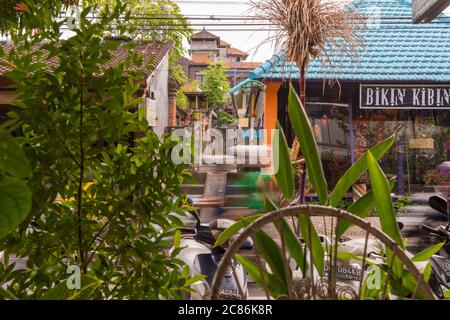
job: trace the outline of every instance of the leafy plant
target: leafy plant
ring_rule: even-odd
[[[395,214],[397,215],[406,207],[412,203],[412,201],[410,197],[406,196],[399,196],[395,202],[393,203],[394,209]]]
[[[165,253],[170,246],[167,238],[173,236],[180,221],[169,214],[186,208],[184,196],[173,199],[181,194],[179,185],[188,174],[182,166],[173,165],[171,151],[175,142],[168,139],[161,140],[149,128],[144,116],[136,109],[141,99],[138,95],[145,70],[152,70],[133,49],[136,44],[102,40],[113,24],[120,34],[129,34],[134,29],[123,23],[132,14],[122,2],[96,9],[87,8],[81,13],[79,29],[66,40],[60,37],[64,22],[60,22],[61,3],[55,0],[50,7],[29,2],[29,12],[22,16],[23,28],[10,31],[14,48],[5,58],[14,67],[5,75],[15,84],[17,96],[7,127],[11,130],[21,128],[22,135],[15,140],[22,144],[31,165],[33,176],[27,181],[32,193],[31,212],[16,230],[0,240],[0,251],[4,251],[4,259],[0,265],[0,296],[4,298],[43,299],[58,296],[69,299],[140,299],[179,298],[189,284],[187,267],[176,257],[180,249],[175,249],[171,255]],[[79,290],[67,290],[68,271],[79,269],[83,287]],[[28,268],[15,271],[8,261],[14,255],[25,260]],[[31,172],[26,165],[14,161],[13,174]],[[120,47],[121,51],[128,54],[111,65],[113,53]],[[87,19],[93,9],[99,17],[94,20]],[[14,178],[8,177],[0,185],[2,189]],[[56,61],[50,69],[43,61]],[[8,151],[15,150],[10,146],[6,146]],[[21,216],[25,216],[25,207]],[[29,37],[31,31],[35,36]]]
[[[230,114],[223,110],[223,106],[228,102],[228,97],[227,93],[230,89],[228,80],[226,76],[226,67],[221,63],[210,63],[207,69],[202,72],[202,74],[204,77],[204,81],[200,85],[200,89],[205,93],[207,102],[213,109],[217,115],[219,124],[219,126],[233,123],[235,119]]]
[[[184,93],[184,85],[188,82],[188,78],[183,69],[180,65],[175,66],[177,67],[172,67],[171,74],[176,83],[179,88],[177,91],[176,96],[176,103],[177,107],[183,110],[186,110],[187,104],[187,98]]]
[[[229,85],[228,79],[226,77],[226,67],[221,63],[210,63],[207,69],[202,72],[202,74],[204,77],[204,81],[200,85],[201,89],[205,92],[207,101],[211,107],[218,107],[225,103],[226,99],[226,93],[230,90]]]
[[[377,162],[392,146],[394,139],[390,137],[366,152],[359,160],[342,175],[335,187],[329,196],[326,180],[324,176],[320,156],[308,118],[299,98],[291,85],[288,104],[290,120],[301,146],[310,178],[311,186],[318,194],[320,204],[338,209],[342,205],[343,198],[352,185],[364,174],[368,172],[373,189],[351,205],[346,211],[362,218],[368,215],[375,208],[380,219],[381,229],[396,242],[400,249],[405,247],[398,227],[390,194],[395,182],[388,180]],[[292,291],[292,287],[288,283],[297,281],[293,277],[290,281],[285,269],[283,272],[280,263],[286,261],[287,253],[294,259],[303,276],[309,274],[306,255],[321,278],[325,276],[325,268],[333,259],[335,245],[323,244],[309,216],[299,212],[297,221],[292,220],[292,227],[296,232],[290,231],[291,226],[281,220],[273,221],[281,237],[281,248],[273,243],[265,236],[255,236],[256,247],[261,253],[271,270],[256,272],[260,267],[241,257],[239,261],[260,286],[270,285],[267,289],[270,295],[275,298],[286,297],[302,298],[302,295]],[[422,297],[422,292],[415,292],[417,284],[409,270],[405,269],[397,255],[386,249],[386,264],[381,266],[381,278],[386,280],[388,291],[401,297],[409,297],[416,293],[418,297]],[[278,144],[279,151],[274,151],[274,162],[278,161],[279,170],[276,177],[282,193],[286,200],[290,200],[294,191],[294,186],[292,176],[291,160],[288,155],[288,149],[282,132],[278,140],[273,142]],[[224,232],[225,236],[221,238],[222,244],[234,232],[246,226],[246,223],[238,222]],[[362,291],[363,298],[374,297],[381,298],[383,289],[368,290],[366,286]],[[340,221],[336,228],[337,232],[336,242],[351,225],[349,221]],[[434,246],[417,255],[414,261],[426,261],[428,257],[438,250]],[[268,199],[268,211],[272,211],[275,217],[282,212],[275,203]],[[425,279],[429,279],[430,267],[429,264],[424,274]],[[301,234],[304,245],[300,244],[298,240]],[[350,257],[349,259],[361,260],[361,257]],[[321,207],[309,206],[320,211]],[[391,272],[386,266],[392,266]],[[343,259],[342,253],[338,256]],[[305,254],[303,247],[307,250]]]
[[[444,182],[444,177],[436,170],[427,170],[425,174],[423,179],[426,185],[428,185],[432,186],[442,184],[440,183]]]

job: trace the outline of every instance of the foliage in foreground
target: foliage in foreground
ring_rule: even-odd
[[[144,77],[142,70],[150,68],[142,65],[142,58],[133,52],[133,43],[124,44],[119,41],[102,41],[109,25],[120,25],[120,17],[129,16],[126,6],[118,2],[113,9],[104,8],[96,21],[88,20],[89,8],[81,14],[80,27],[68,40],[61,40],[60,33],[64,23],[57,20],[61,5],[56,2],[53,7],[30,6],[30,14],[25,14],[22,21],[24,29],[15,29],[11,36],[16,48],[8,55],[0,54],[12,69],[7,75],[17,88],[17,98],[6,127],[11,131],[20,129],[22,133],[16,140],[22,145],[31,164],[32,174],[24,176],[32,193],[31,213],[19,227],[0,241],[0,251],[4,251],[4,259],[0,265],[0,297],[11,299],[150,299],[178,297],[188,284],[188,269],[175,257],[179,249],[168,256],[165,252],[170,246],[167,238],[173,235],[180,222],[168,215],[185,207],[183,196],[174,202],[173,197],[180,194],[179,185],[188,173],[180,166],[175,166],[171,160],[172,140],[162,140],[149,130],[145,117],[138,112],[140,83]],[[128,52],[128,57],[111,66],[111,53],[120,46]],[[24,259],[27,268],[14,271],[9,261],[14,256]],[[81,274],[81,290],[68,290],[77,286],[76,275],[79,270]],[[50,71],[43,62],[50,59],[57,62]],[[133,32],[122,24],[118,31],[125,33]],[[28,50],[38,44],[42,46],[39,51]],[[135,133],[141,133],[138,139]]]
[[[369,173],[372,189],[352,204],[346,211],[361,218],[367,217],[374,208],[379,216],[382,231],[392,238],[404,250],[404,243],[397,223],[390,193],[394,185],[393,181],[388,180],[377,162],[393,145],[394,137],[389,138],[369,150],[351,167],[344,173],[330,194],[327,185],[318,148],[307,115],[297,95],[291,85],[288,107],[292,126],[299,140],[308,171],[310,184],[318,195],[320,205],[339,208],[347,191],[365,172]],[[284,243],[281,248],[264,230],[256,230],[255,235],[256,247],[272,271],[263,270],[256,264],[244,257],[236,256],[256,282],[274,298],[291,297],[302,298],[302,295],[296,297],[291,289],[293,274],[291,269],[284,266],[287,254],[293,259],[304,277],[309,275],[308,264],[311,260],[307,251],[311,252],[313,265],[319,276],[326,276],[325,267],[332,259],[334,253],[330,246],[322,243],[316,230],[309,217],[299,212],[297,221],[299,233],[282,219],[273,223]],[[400,297],[423,297],[422,292],[416,290],[416,282],[410,272],[403,265],[398,257],[394,257],[390,250],[383,249],[386,255],[386,263],[379,264],[381,281],[383,285],[376,289],[369,289],[367,280],[363,285],[361,298],[385,298],[387,292]],[[280,132],[274,144],[279,148],[273,152],[274,163],[279,163],[279,169],[275,176],[285,200],[291,201],[295,193],[294,176],[287,143],[283,132],[279,126]],[[259,215],[242,219],[225,231],[215,244],[220,245],[229,240],[231,236],[262,216]],[[431,256],[439,250],[442,244],[424,250],[413,258],[414,262],[428,261]],[[335,239],[339,239],[352,224],[347,221],[341,221],[336,228]],[[280,204],[266,197],[267,212],[279,211]],[[362,260],[361,256],[338,254],[338,258],[345,260]],[[423,272],[423,277],[428,281],[432,267],[428,264]],[[304,239],[305,245],[300,244],[299,236]]]

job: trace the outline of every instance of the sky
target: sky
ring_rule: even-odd
[[[261,44],[274,32],[262,31],[228,31],[210,31],[229,43],[234,47],[249,53],[247,61],[258,62],[262,62],[272,57],[274,53],[274,43]],[[251,11],[250,0],[175,0],[174,2],[178,4],[184,15],[190,16],[194,15],[239,16],[244,16],[255,15]],[[193,20],[190,22],[196,24],[227,23],[238,23],[243,21],[223,21]],[[243,27],[226,27],[227,29],[234,28],[247,28],[257,29],[263,27],[257,26],[249,27],[245,26]],[[223,29],[223,27],[211,26],[206,29]],[[202,29],[203,26],[195,26],[196,29]],[[186,40],[185,47],[188,48],[189,46]],[[345,2],[350,0],[340,0]]]

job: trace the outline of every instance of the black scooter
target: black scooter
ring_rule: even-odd
[[[187,212],[194,220],[188,219],[182,219],[186,226],[180,229],[182,232],[180,247],[183,248],[177,257],[188,265],[190,269],[190,276],[204,275],[206,278],[191,284],[192,293],[184,297],[187,299],[194,300],[203,300],[208,298],[210,294],[210,287],[219,264],[227,248],[214,246],[217,238],[223,230],[235,223],[235,221],[224,219],[219,219],[206,223],[202,223],[199,217],[199,212],[197,211]],[[231,267],[226,272],[219,290],[219,296],[221,299],[244,300],[248,299],[248,286],[247,275],[242,265],[237,261],[233,259],[234,273]],[[253,247],[253,242],[249,237],[242,246],[240,250],[251,250]]]
[[[422,227],[424,230],[428,231],[434,242],[446,242],[436,255],[431,257],[430,261],[432,268],[432,272],[430,277],[429,284],[434,293],[442,300],[444,297],[444,292],[450,290],[450,214],[448,201],[444,198],[440,196],[433,196],[429,198],[429,205],[434,209],[441,213],[446,215],[449,221],[446,226],[439,226],[436,228],[423,224]]]

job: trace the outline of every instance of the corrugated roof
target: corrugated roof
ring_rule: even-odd
[[[410,0],[358,0],[349,5],[350,10],[357,10],[364,13],[370,20],[369,29],[365,31],[366,49],[360,51],[360,61],[353,61],[347,56],[331,56],[334,65],[333,69],[324,65],[317,59],[312,61],[307,72],[307,79],[330,79],[369,81],[429,81],[446,82],[450,81],[450,19],[442,15],[430,24],[412,24],[412,5]],[[255,69],[256,78],[267,78],[280,79],[299,78],[299,71],[296,64],[284,61],[282,52],[275,56],[283,60],[271,65],[267,63]],[[377,21],[377,17],[382,17],[380,26],[373,25]]]

